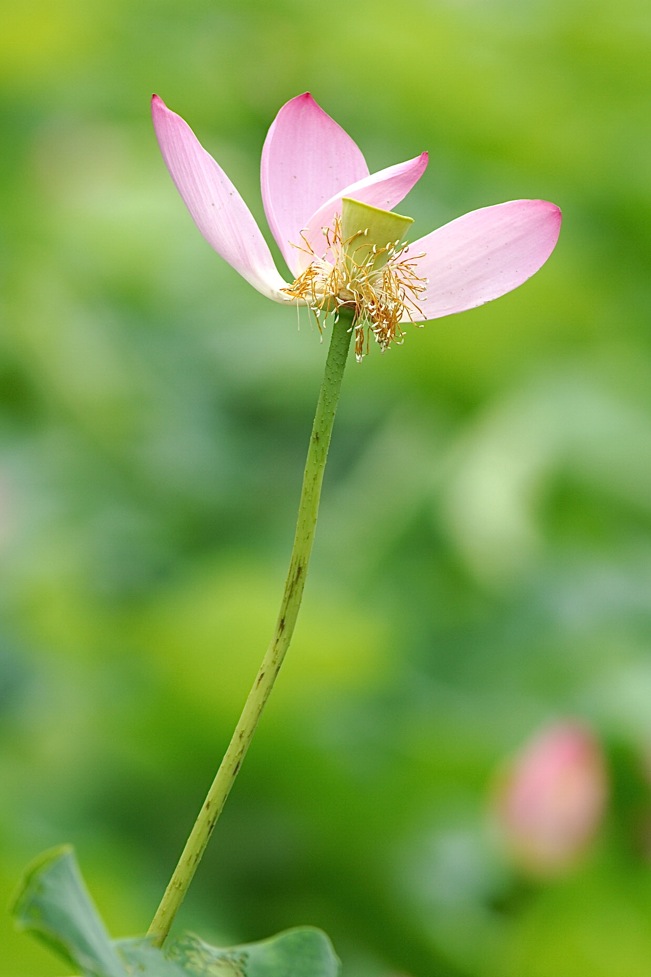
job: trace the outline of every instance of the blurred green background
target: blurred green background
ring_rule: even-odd
[[[470,209],[519,197],[543,197],[562,205],[565,219],[559,246],[546,267],[520,290],[494,304],[410,331],[404,346],[350,365],[336,428],[314,559],[298,631],[278,688],[183,911],[179,924],[223,944],[261,938],[299,922],[320,925],[332,936],[348,977],[648,977],[651,954],[651,826],[647,778],[651,752],[651,345],[649,340],[651,200],[651,17],[647,0],[530,0],[404,0],[400,3],[221,0],[4,0],[0,37],[0,552],[0,891],[4,905],[26,861],[47,846],[70,840],[113,935],[144,932],[215,769],[273,626],[290,545],[303,460],[325,352],[312,325],[265,300],[216,257],[193,227],[166,173],[151,131],[148,100],[155,90],[194,127],[262,221],[257,169],[264,135],[281,103],[307,89],[356,138],[373,170],[430,150],[430,169],[403,206],[422,234]],[[567,715],[592,725],[608,756],[612,799],[598,840],[577,869],[545,881],[524,878],[497,844],[489,813],[495,772],[542,724]],[[64,970],[55,958],[12,927],[3,910],[0,931],[2,977],[54,977]]]

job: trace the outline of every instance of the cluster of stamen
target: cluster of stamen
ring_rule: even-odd
[[[414,313],[419,311],[418,298],[426,289],[426,281],[416,273],[418,257],[407,256],[407,245],[397,242],[381,247],[366,244],[367,230],[360,231],[346,240],[342,240],[341,219],[337,214],[331,228],[325,228],[325,257],[319,257],[305,238],[300,249],[312,259],[307,267],[285,291],[292,298],[308,306],[313,313],[320,330],[330,314],[336,322],[343,308],[352,312],[352,327],[355,331],[355,353],[359,362],[368,351],[371,334],[384,352],[392,343],[401,344],[405,335],[400,323],[413,320]]]

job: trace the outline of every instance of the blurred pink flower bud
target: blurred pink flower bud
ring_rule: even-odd
[[[508,767],[498,787],[496,810],[501,832],[512,857],[520,867],[534,874],[545,875],[557,873],[571,867],[582,855],[594,837],[603,818],[608,790],[607,774],[601,749],[594,735],[585,727],[572,720],[553,724],[533,738]]]

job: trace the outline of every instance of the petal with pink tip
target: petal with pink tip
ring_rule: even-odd
[[[560,232],[561,212],[556,205],[541,200],[517,200],[473,211],[445,225],[410,245],[408,256],[413,255],[417,265],[417,274],[427,280],[427,289],[413,313],[414,321],[433,319],[467,310],[494,299],[516,288],[529,278],[543,265],[554,249]]]
[[[324,234],[324,229],[331,228],[335,214],[341,213],[343,197],[351,198],[389,212],[403,199],[421,177],[428,164],[428,152],[423,152],[420,156],[381,170],[341,190],[327,201],[319,209],[310,219],[303,233],[302,238],[318,257],[326,257],[327,245]],[[305,269],[310,262],[311,258],[310,253],[296,249],[290,267],[294,273]]]
[[[261,163],[261,185],[264,208],[270,228],[290,268],[296,267],[295,245],[300,244],[302,231],[315,211],[344,187],[366,177],[369,171],[361,151],[352,139],[316,102],[308,92],[292,99],[281,108],[270,128],[263,147]]]
[[[277,271],[270,251],[249,209],[232,183],[213,158],[204,150],[191,129],[180,116],[169,110],[158,96],[154,95],[152,101],[152,113],[155,130],[163,157],[172,178],[194,221],[202,234],[215,251],[261,293],[279,302],[285,302],[289,299],[281,290],[285,283]]]

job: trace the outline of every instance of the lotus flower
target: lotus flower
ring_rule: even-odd
[[[194,221],[210,245],[258,291],[277,302],[307,305],[321,323],[327,315],[349,309],[356,327],[356,354],[361,359],[370,333],[383,349],[403,337],[402,323],[420,323],[473,308],[513,290],[534,274],[550,256],[558,238],[561,220],[560,208],[543,200],[516,200],[472,211],[408,245],[403,238],[412,219],[391,213],[423,174],[428,162],[427,153],[370,175],[362,153],[350,136],[319,106],[308,92],[292,99],[279,110],[264,143],[261,162],[262,199],[269,226],[293,278],[286,282],[277,270],[267,243],[247,206],[223,170],[201,145],[188,125],[154,94],[152,104],[154,127],[166,165]]]
[[[606,767],[600,744],[590,730],[574,721],[560,721],[546,728],[530,741],[504,774],[498,791],[496,812],[507,846],[516,862],[528,872],[539,875],[553,874],[572,867],[592,841],[603,819],[608,790]]]

